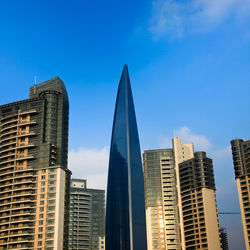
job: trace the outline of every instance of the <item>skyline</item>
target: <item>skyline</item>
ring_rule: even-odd
[[[239,211],[239,206],[234,176],[230,145],[230,141],[236,138],[249,139],[250,118],[249,113],[250,101],[248,97],[250,89],[249,35],[250,13],[248,0],[228,1],[196,1],[199,5],[194,5],[195,1],[154,1],[142,1],[119,3],[114,1],[89,3],[78,2],[60,4],[59,0],[52,3],[41,1],[23,3],[16,1],[1,3],[0,16],[1,33],[0,46],[1,83],[0,102],[4,104],[28,98],[27,90],[34,84],[35,74],[38,84],[57,75],[64,81],[69,95],[70,105],[69,144],[69,165],[74,177],[78,176],[88,180],[90,188],[106,188],[105,176],[107,176],[109,147],[111,137],[112,121],[117,85],[123,64],[127,63],[129,68],[135,105],[141,149],[168,148],[171,144],[171,138],[178,135],[182,138],[184,143],[194,143],[195,151],[202,149],[207,152],[207,156],[213,159],[219,211]],[[221,216],[219,222],[228,229],[230,249],[241,249],[243,238],[241,226],[240,216]],[[173,20],[174,13],[177,18],[169,24],[168,20]],[[234,229],[229,229],[227,225],[234,225]],[[200,29],[195,24],[200,24]]]

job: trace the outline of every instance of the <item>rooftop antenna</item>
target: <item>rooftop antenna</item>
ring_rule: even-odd
[[[36,76],[35,74],[34,85],[34,95],[36,92]]]

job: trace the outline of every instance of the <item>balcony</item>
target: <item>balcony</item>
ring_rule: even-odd
[[[11,151],[15,151],[16,147],[14,146],[8,148],[0,151],[2,152],[0,153],[3,153]]]
[[[2,134],[0,135],[0,139],[1,138],[8,135],[16,133],[15,134],[17,133],[17,130],[12,130],[8,131],[5,133],[4,134],[2,130]]]
[[[30,216],[30,211],[21,211],[23,212],[15,213],[14,213],[10,215],[12,217],[10,218],[19,217],[28,216],[26,217]],[[26,219],[24,218],[20,219],[20,218],[15,221],[18,221],[22,222]]]
[[[7,187],[8,187],[13,185],[12,181],[10,181],[6,183],[1,185],[1,189]],[[1,194],[3,192],[1,191],[0,191]],[[7,191],[9,191],[8,189]]]
[[[14,122],[18,122],[18,118],[12,119],[9,118],[13,117],[17,117],[17,114],[13,115],[15,114],[13,114],[8,117],[3,117],[1,120],[1,125],[2,127],[6,125]],[[4,121],[5,120],[7,121]]]
[[[15,228],[24,228],[29,227],[29,228],[31,227],[30,222],[31,224],[31,216],[25,216],[23,219],[23,216],[20,216],[20,218],[16,218],[12,217],[12,214],[9,222],[10,225],[11,223],[10,227],[11,229],[13,228],[17,229]],[[22,223],[22,225],[18,225],[21,223]]]
[[[6,130],[13,129],[11,128],[16,128],[17,127],[17,123],[9,126],[7,126],[1,129],[2,131],[2,132]]]
[[[32,171],[33,173],[33,169],[32,168],[24,167],[20,167],[16,168],[15,174],[16,173],[27,172],[27,171],[31,172]]]
[[[0,164],[1,165],[8,163],[14,162],[15,160],[15,158],[13,158],[3,161],[1,161]],[[2,169],[2,168],[1,167],[1,169]]]
[[[13,211],[19,210],[23,210],[30,209],[31,205],[30,207],[30,204],[21,203],[23,204],[18,206],[17,204],[16,207],[8,208],[8,210]],[[12,214],[15,214],[15,212],[12,212]],[[18,212],[17,214],[19,214]]]
[[[18,183],[13,184],[14,186],[15,187],[11,190],[15,191],[19,190],[17,191],[24,190],[31,190],[32,188],[32,186],[30,185],[23,186],[17,187],[15,186],[18,186]],[[15,196],[14,193],[13,196]]]
[[[3,200],[11,198],[12,189],[10,189],[6,190],[0,191],[0,201]]]
[[[21,131],[23,132],[19,132],[19,135],[18,133],[17,137],[21,137],[35,135],[35,133],[31,131]]]
[[[30,220],[26,220],[26,224],[20,225],[22,226],[17,225],[13,226],[13,224],[10,226],[9,230],[17,230],[30,228],[29,221],[30,223]],[[8,223],[20,223],[20,221],[18,221],[12,222],[14,221],[10,222],[12,221],[8,222]],[[24,222],[25,222],[25,220],[21,221]]]
[[[6,147],[14,144],[15,145],[16,144],[16,140],[14,140],[3,144],[2,142],[0,145],[0,149],[4,147]]]
[[[12,192],[14,193],[10,196],[14,198],[21,197],[25,197],[34,195],[30,192],[32,191],[28,191],[24,192],[24,191],[20,193],[16,193]]]
[[[16,160],[18,161],[19,160],[25,160],[32,159],[35,157],[31,155],[20,154],[16,156]]]
[[[8,176],[4,178],[0,179],[0,181],[1,189],[3,186],[1,185],[4,185],[4,182],[11,181],[13,178],[13,174],[12,176]]]
[[[11,135],[6,138],[0,139],[0,141],[1,143],[7,141],[11,140],[16,138],[17,135]]]
[[[10,203],[9,205],[4,205],[9,207],[7,207],[1,208],[0,206],[0,212],[2,213],[3,212],[10,211]]]
[[[22,178],[33,177],[33,173],[29,172],[31,173],[28,172],[28,173],[23,172],[22,174],[17,174],[19,175],[15,174],[16,175],[12,178],[17,179]]]
[[[38,112],[34,109],[26,111],[24,111],[18,114],[20,115],[31,114],[36,113]]]
[[[19,121],[19,126],[31,125],[36,124],[38,123],[35,121],[25,120],[21,120],[23,121]]]
[[[28,148],[33,147],[36,145],[29,143],[19,143],[21,144],[17,144],[16,148],[18,149],[23,148]]]
[[[11,153],[0,156],[0,159],[2,159],[15,156],[15,152],[13,153]],[[12,148],[12,150],[13,150],[13,149]],[[2,152],[1,153],[2,155]]]
[[[28,184],[33,182],[33,178],[29,178],[22,177],[20,177],[24,179],[15,179],[13,183],[13,185],[22,184]]]

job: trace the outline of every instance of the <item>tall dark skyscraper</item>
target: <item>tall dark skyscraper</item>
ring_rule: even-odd
[[[106,250],[147,250],[146,233],[145,213],[144,184],[140,148],[136,120],[128,70],[125,64],[122,74],[119,85],[116,103],[113,125],[110,154],[108,179],[107,198],[106,221]]]

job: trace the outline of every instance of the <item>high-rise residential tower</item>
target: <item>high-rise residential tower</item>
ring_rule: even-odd
[[[119,85],[116,103],[113,126],[110,152],[107,194],[106,219],[106,249],[111,250],[146,250],[147,248],[145,213],[144,188],[144,182],[142,169],[141,156],[134,106],[127,66],[125,64],[122,74]]]
[[[218,216],[215,192],[215,187],[213,169],[212,160],[206,157],[206,152],[196,152],[192,158],[179,164],[180,192],[182,212],[180,216],[182,219],[184,230],[185,250],[199,249],[210,250],[217,249],[221,249]]]
[[[143,152],[143,157],[145,188],[146,224],[147,222],[147,234],[148,250],[157,249],[165,250],[166,249],[180,249],[180,234],[178,212],[178,199],[176,185],[176,179],[174,155],[173,149],[160,149],[156,150],[147,150]]]
[[[68,132],[68,99],[66,90],[62,81],[57,77],[34,86],[30,88],[30,98],[28,99],[0,106],[0,249],[62,249],[67,248],[68,243],[69,191],[70,172],[67,168]]]
[[[236,139],[231,141],[231,145],[234,165],[235,175],[238,190],[238,194],[241,212],[242,222],[244,234],[246,249],[249,250],[250,248],[250,140],[246,141],[240,139]]]
[[[70,200],[70,211],[69,234],[69,250],[87,249],[90,250],[105,250],[105,235],[104,231],[105,227],[105,191],[97,189],[87,189],[87,180],[77,179],[71,179]]]
[[[174,153],[175,168],[176,178],[176,184],[178,199],[178,208],[180,224],[180,231],[181,245],[181,249],[184,250],[186,249],[185,243],[184,230],[184,223],[182,215],[182,210],[183,210],[182,206],[181,195],[180,178],[179,171],[179,164],[194,157],[194,149],[193,144],[183,144],[180,138],[175,136],[172,140],[172,142]]]
[[[198,152],[194,153],[192,144],[183,144],[179,137],[173,138],[173,149],[168,149],[146,150],[143,155],[144,165],[145,194],[146,204],[148,250],[161,249],[180,249],[184,250],[199,249],[217,250],[221,249],[220,243],[218,221],[212,160],[206,157],[205,152]]]

